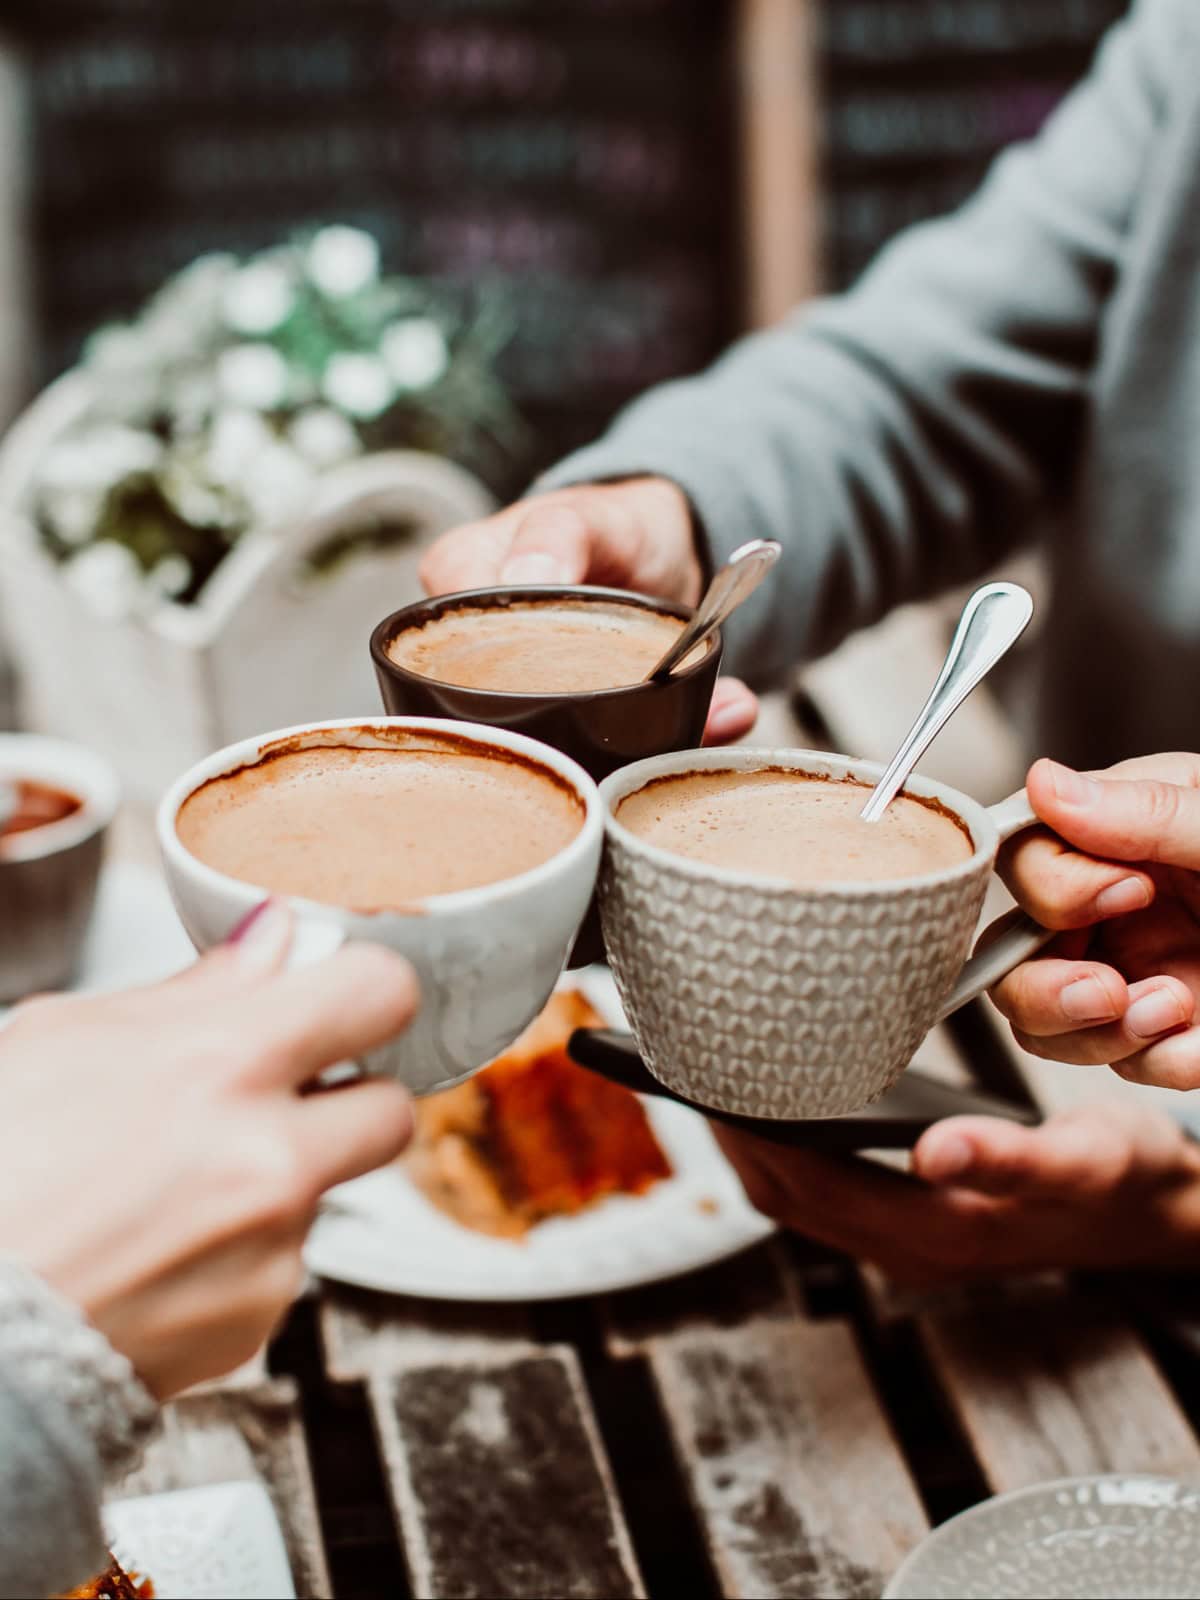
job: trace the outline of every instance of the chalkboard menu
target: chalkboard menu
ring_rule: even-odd
[[[517,327],[504,374],[547,459],[596,432],[623,401],[653,382],[703,365],[735,330],[740,299],[735,207],[732,6],[713,0],[193,0],[6,0],[6,23],[28,48],[32,88],[36,257],[45,376],[71,361],[87,331],[105,318],[129,313],[165,276],[205,250],[261,248],[302,227],[335,220],[366,226],[380,239],[390,269],[496,287],[510,302]]]
[[[949,210],[974,189],[992,157],[1007,143],[1032,136],[1067,89],[1082,75],[1105,28],[1128,8],[1128,0],[827,0],[818,8],[828,196],[825,223],[829,282],[840,286],[853,279],[890,236],[909,223]]]
[[[743,239],[734,39],[741,0],[4,0],[4,23],[27,46],[32,86],[35,232],[45,377],[70,361],[90,327],[130,311],[171,272],[205,250],[258,248],[309,225],[340,219],[373,230],[392,269],[497,288],[509,298],[517,326],[504,373],[539,442],[522,472],[597,432],[620,403],[655,381],[702,366],[739,328],[754,241]],[[999,147],[1030,134],[1085,67],[1102,32],[1127,0],[796,0],[815,15],[827,282],[847,284],[888,237],[911,221],[944,211],[970,191]],[[797,95],[814,80],[797,60]],[[785,17],[761,7],[745,16]]]

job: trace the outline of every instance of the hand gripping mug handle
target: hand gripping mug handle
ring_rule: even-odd
[[[1022,913],[984,950],[977,953],[966,962],[952,990],[937,1012],[935,1021],[940,1022],[970,1001],[976,999],[1023,961],[1033,956],[1053,937],[1053,933]],[[989,814],[1003,843],[1018,833],[1040,823],[1028,801],[1025,790],[1021,789],[1005,800],[990,808]]]

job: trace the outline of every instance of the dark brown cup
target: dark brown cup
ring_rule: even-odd
[[[390,714],[448,718],[497,727],[524,734],[566,753],[598,782],[620,767],[646,757],[692,748],[700,745],[721,658],[722,642],[718,633],[701,659],[665,679],[585,693],[508,693],[453,685],[425,677],[395,663],[387,654],[387,646],[398,634],[428,622],[447,611],[567,600],[613,602],[687,619],[691,608],[615,589],[579,586],[468,590],[418,602],[389,615],[374,630],[369,644],[385,708]],[[571,967],[604,959],[594,902],[572,951]]]

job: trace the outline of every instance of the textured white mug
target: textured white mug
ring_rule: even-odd
[[[584,818],[579,833],[559,852],[530,871],[493,884],[427,898],[411,910],[361,914],[299,899],[291,901],[299,915],[293,964],[326,955],[346,938],[377,942],[398,951],[412,963],[420,982],[420,1009],[408,1031],[364,1059],[367,1070],[393,1077],[420,1095],[460,1082],[509,1046],[544,1007],[561,972],[592,893],[602,843],[602,809],[595,784],[575,762],[547,746],[512,732],[447,720],[378,717],[326,722],[276,731],[227,747],[194,766],[171,787],[159,807],[158,833],[168,884],[184,927],[200,952],[222,941],[265,896],[266,890],[215,871],[192,855],[180,842],[175,821],[185,799],[207,781],[255,764],[274,749],[307,749],[324,745],[381,748],[448,736],[486,756],[490,750],[511,753],[567,782],[580,801]]]
[[[1021,917],[984,952],[965,962],[999,843],[1036,821],[1023,791],[990,810],[943,784],[913,776],[905,792],[939,801],[965,824],[975,849],[967,862],[897,881],[799,886],[701,863],[668,852],[635,835],[613,816],[622,799],[654,780],[679,773],[787,768],[817,777],[854,778],[873,785],[882,767],[817,751],[733,749],[691,751],[649,759],[621,769],[601,784],[607,836],[598,894],[605,942],[622,1001],[648,1069],[667,1087],[699,1105],[755,1117],[789,1119],[832,1117],[860,1109],[892,1087],[932,1025],[989,987],[1049,938],[1047,931]]]

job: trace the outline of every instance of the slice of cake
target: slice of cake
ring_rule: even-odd
[[[463,1226],[494,1235],[518,1237],[545,1218],[573,1214],[614,1193],[639,1195],[672,1172],[637,1096],[573,1064],[565,1050],[574,1029],[604,1025],[580,992],[556,993],[540,1016],[506,1054],[463,1085],[417,1102],[415,1139],[405,1160],[410,1176],[427,1198]]]
[[[153,1600],[153,1588],[148,1580],[140,1579],[124,1570],[115,1557],[110,1557],[110,1563],[104,1572],[86,1584],[67,1593],[59,1600]]]

